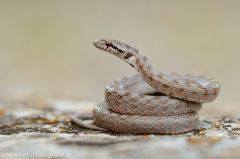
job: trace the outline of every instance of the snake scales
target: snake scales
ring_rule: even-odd
[[[134,134],[176,134],[183,133],[194,130],[197,126],[198,122],[198,114],[195,112],[201,109],[202,103],[211,102],[218,96],[220,90],[220,86],[218,82],[208,77],[194,75],[174,73],[156,73],[152,68],[151,64],[145,56],[135,48],[127,44],[113,40],[100,39],[95,41],[94,40],[94,45],[101,50],[108,52],[118,57],[126,62],[139,72],[140,75],[138,75],[118,80],[110,84],[105,91],[105,100],[96,105],[93,110],[94,121],[97,126],[88,125],[79,120],[75,116],[71,115],[72,120],[82,126],[89,128],[101,130],[110,130],[117,133]]]

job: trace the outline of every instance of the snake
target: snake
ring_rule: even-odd
[[[164,73],[158,73],[153,70],[152,66],[146,56],[134,47],[125,43],[116,40],[100,39],[93,42],[94,46],[99,49],[114,55],[126,62],[136,70],[140,74],[129,77],[122,78],[111,83],[105,90],[105,99],[97,104],[93,109],[93,116],[94,124],[90,125],[85,123],[73,115],[71,115],[72,121],[82,126],[87,128],[113,132],[123,134],[152,134],[173,135],[185,133],[196,129],[199,119],[197,112],[201,109],[203,103],[212,102],[218,95],[220,91],[220,84],[215,80],[208,77],[189,74],[162,72]]]

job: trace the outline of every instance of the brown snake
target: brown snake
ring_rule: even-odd
[[[86,125],[82,120],[77,119],[75,116],[71,115],[71,119],[78,124],[85,127],[94,129],[103,130],[107,129],[117,133],[132,134],[176,134],[183,133],[194,130],[197,126],[198,122],[198,114],[195,112],[201,109],[202,103],[211,102],[218,96],[220,90],[220,86],[218,82],[208,77],[194,75],[174,73],[156,73],[152,68],[151,64],[145,56],[135,48],[127,44],[113,40],[101,39],[94,41],[94,45],[98,48],[114,55],[120,58],[129,64],[141,74],[138,75],[118,80],[110,84],[105,91],[105,101],[103,101],[94,107],[93,112],[94,121],[97,126]]]

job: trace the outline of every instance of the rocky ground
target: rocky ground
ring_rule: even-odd
[[[196,130],[185,134],[175,135],[132,135],[116,134],[112,132],[105,132],[86,129],[78,126],[70,121],[69,115],[73,113],[91,113],[92,106],[96,104],[95,102],[79,100],[55,99],[13,99],[1,99],[0,108],[0,158],[78,158],[101,158],[106,159],[115,158],[119,159],[124,158],[138,159],[145,158],[181,158],[185,159],[202,158],[240,158],[240,115],[231,116],[227,117],[207,118],[200,115],[200,121]],[[86,122],[92,122],[91,116],[86,115]]]

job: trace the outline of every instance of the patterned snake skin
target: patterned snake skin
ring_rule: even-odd
[[[202,103],[211,102],[218,96],[220,90],[220,86],[218,82],[208,77],[175,73],[155,73],[150,63],[144,55],[135,48],[127,44],[113,40],[100,39],[95,41],[94,40],[94,45],[98,48],[114,55],[120,58],[129,64],[141,74],[138,75],[118,80],[110,84],[105,91],[105,101],[103,101],[94,107],[93,112],[94,121],[97,126],[87,125],[72,115],[71,119],[78,124],[88,128],[102,130],[110,130],[117,133],[132,134],[176,134],[183,133],[194,130],[197,126],[198,122],[198,114],[195,112],[201,110]]]

